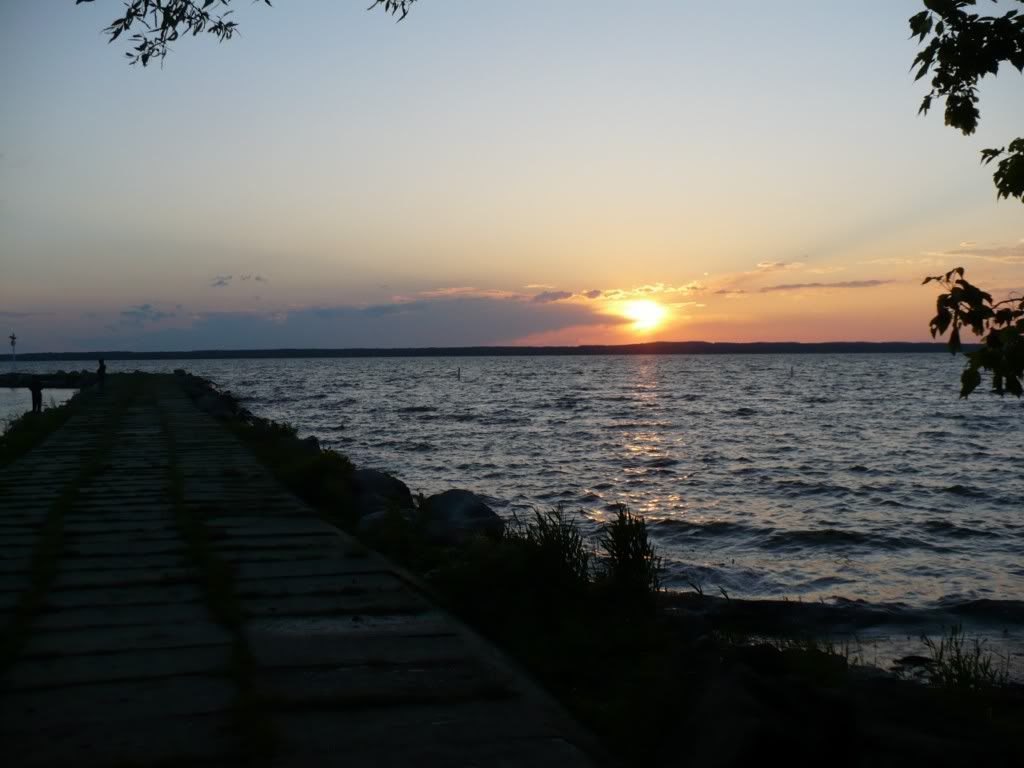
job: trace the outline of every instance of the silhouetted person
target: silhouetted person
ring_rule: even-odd
[[[39,376],[32,376],[29,386],[31,397],[32,405],[31,409],[33,413],[40,413],[42,410],[42,382]]]
[[[97,376],[98,388],[101,393],[104,390],[106,367],[104,360],[101,357],[98,362]]]

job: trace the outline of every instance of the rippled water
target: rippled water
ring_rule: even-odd
[[[799,355],[434,358],[108,362],[109,370],[187,368],[242,396],[253,412],[293,423],[363,465],[392,471],[421,493],[463,486],[487,495],[502,514],[563,503],[595,526],[621,501],[647,516],[669,569],[669,586],[702,585],[709,593],[813,599],[837,596],[929,606],[982,598],[1024,600],[1024,445],[1021,438],[1022,402],[979,394],[966,401],[956,399],[960,361],[938,355]],[[61,365],[49,363],[18,367],[50,370]]]

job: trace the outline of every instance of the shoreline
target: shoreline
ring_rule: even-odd
[[[564,356],[667,355],[687,354],[706,355],[737,354],[868,354],[949,353],[948,345],[941,342],[905,342],[899,341],[877,342],[755,342],[658,341],[642,343],[615,345],[539,346],[410,347],[404,348],[298,348],[185,350],[162,352],[119,350],[100,350],[85,352],[52,352],[20,353],[17,359],[27,362],[68,361],[93,361],[101,357],[108,360],[278,359],[301,358],[430,357],[505,357]],[[969,351],[980,345],[964,344],[964,350]]]

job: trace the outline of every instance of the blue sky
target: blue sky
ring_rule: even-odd
[[[980,135],[966,139],[942,125],[941,114],[915,115],[924,85],[912,83],[906,19],[920,8],[916,0],[746,2],[421,0],[402,24],[349,0],[281,0],[272,7],[238,3],[239,38],[221,45],[204,38],[179,42],[162,67],[130,67],[100,32],[121,6],[112,0],[81,5],[53,0],[7,0],[0,9],[0,322],[20,331],[22,349],[155,348],[613,342],[646,339],[923,339],[934,294],[919,277],[963,263],[978,281],[1005,291],[1024,287],[1024,229],[1019,203],[999,202],[976,152],[1017,136],[1024,121],[1021,78],[1014,72],[984,85]],[[666,314],[657,327],[640,329],[623,319],[636,301],[657,302]]]

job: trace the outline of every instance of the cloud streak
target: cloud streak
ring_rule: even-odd
[[[158,322],[162,320],[172,318],[176,316],[176,312],[167,312],[156,309],[152,304],[146,303],[145,304],[135,305],[121,311],[119,315],[121,323],[126,325],[141,326]]]
[[[682,285],[674,285],[662,283],[646,284],[627,289],[609,289],[602,292],[601,298],[612,300],[619,300],[648,297],[660,295],[688,295],[705,290],[705,286],[696,280]]]
[[[22,319],[32,317],[41,317],[52,316],[56,313],[50,312],[37,312],[15,311],[0,311],[0,318],[7,319]]]
[[[944,251],[930,252],[926,255],[950,258],[972,258],[996,263],[1014,265],[1024,264],[1024,241],[1011,244],[1000,244],[983,247],[977,247],[975,243],[965,242],[960,244],[960,247]]]
[[[573,293],[568,291],[545,291],[534,296],[531,301],[536,304],[550,303],[572,298]]]
[[[485,289],[469,286],[454,286],[420,291],[415,294],[414,298],[404,297],[395,297],[395,301],[412,301],[418,299],[447,299],[459,297],[466,298],[520,299],[527,299],[527,295],[510,291],[498,289]]]
[[[760,288],[758,292],[763,293],[800,290],[807,289],[851,289],[872,288],[891,283],[891,280],[882,280],[873,279],[867,280],[832,282],[816,282],[774,285]]]
[[[115,341],[122,348],[141,350],[162,350],[284,348],[468,346],[512,343],[516,340],[568,328],[593,328],[617,326],[628,321],[598,312],[596,305],[564,301],[539,303],[517,298],[458,295],[364,306],[316,306],[276,312],[207,312],[178,317],[189,325],[153,328],[151,323],[175,315],[146,304],[131,307],[123,311],[121,327],[107,329],[116,336],[78,339],[82,348],[105,348]],[[134,329],[134,334],[125,335],[126,328]]]

